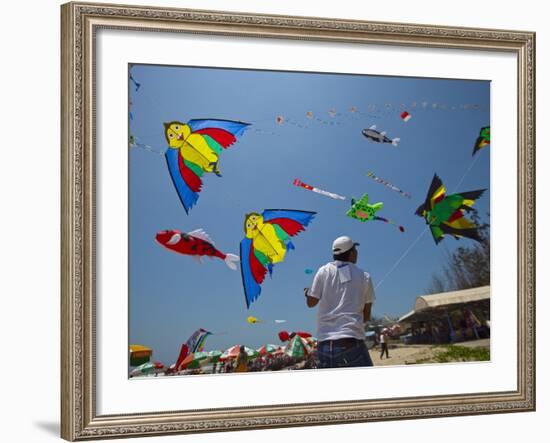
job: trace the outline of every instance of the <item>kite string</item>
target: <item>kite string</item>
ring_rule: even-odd
[[[466,177],[473,167],[476,162],[478,157],[480,156],[476,155],[463,175],[456,186],[455,187],[453,191],[453,193],[457,191],[457,190],[460,186]]]
[[[165,154],[164,152],[153,147],[147,144],[140,142],[138,137],[133,135],[134,139],[134,143],[130,143],[130,148],[139,148],[146,151],[156,154],[160,156],[164,156]]]
[[[428,229],[427,225],[420,233],[417,237],[411,244],[397,260],[392,267],[385,275],[377,284],[375,287],[375,291],[386,279],[397,267],[400,263],[408,254],[418,242],[422,237]]]

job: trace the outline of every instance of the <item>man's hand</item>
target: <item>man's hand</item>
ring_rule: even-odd
[[[309,295],[310,292],[310,288],[304,288],[304,294],[306,298],[306,302],[307,306],[311,308],[317,305],[319,301],[320,300],[316,298]]]

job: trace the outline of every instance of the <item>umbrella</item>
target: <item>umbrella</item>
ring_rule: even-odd
[[[224,351],[222,355],[219,358],[219,360],[224,360],[233,358],[237,358],[240,352],[240,349],[241,345],[236,345]],[[257,357],[259,353],[253,349],[245,346],[245,351],[249,359]]]
[[[179,369],[193,368],[197,368],[201,364],[206,362],[209,357],[209,353],[205,352],[196,352],[188,355],[182,362]]]
[[[143,374],[147,374],[155,372],[155,371],[163,368],[164,366],[162,363],[158,362],[147,362],[137,367],[130,372],[130,375],[134,376]]]
[[[291,339],[286,348],[285,353],[289,356],[299,358],[308,355],[311,351],[305,339],[297,335]]]
[[[217,362],[220,358],[223,353],[219,350],[213,350],[208,352],[209,357],[211,362]]]
[[[272,344],[266,344],[257,350],[258,354],[262,356],[275,353],[276,351],[280,349],[280,346],[279,346]]]

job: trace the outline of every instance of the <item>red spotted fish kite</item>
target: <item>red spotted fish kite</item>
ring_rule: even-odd
[[[172,251],[180,254],[192,256],[197,262],[202,263],[201,256],[207,256],[211,258],[215,257],[223,260],[230,269],[235,270],[237,269],[238,256],[228,253],[224,253],[217,249],[208,235],[200,228],[189,233],[185,233],[175,230],[168,230],[162,231],[156,234],[156,239],[159,244]]]

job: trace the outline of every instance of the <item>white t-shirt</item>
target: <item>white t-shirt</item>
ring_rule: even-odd
[[[374,302],[375,298],[371,277],[354,264],[347,262],[335,261],[322,266],[315,275],[312,287],[308,295],[315,298],[319,299],[318,310],[318,341],[333,340],[350,337],[360,339],[365,339],[363,316],[363,311],[365,304]]]

